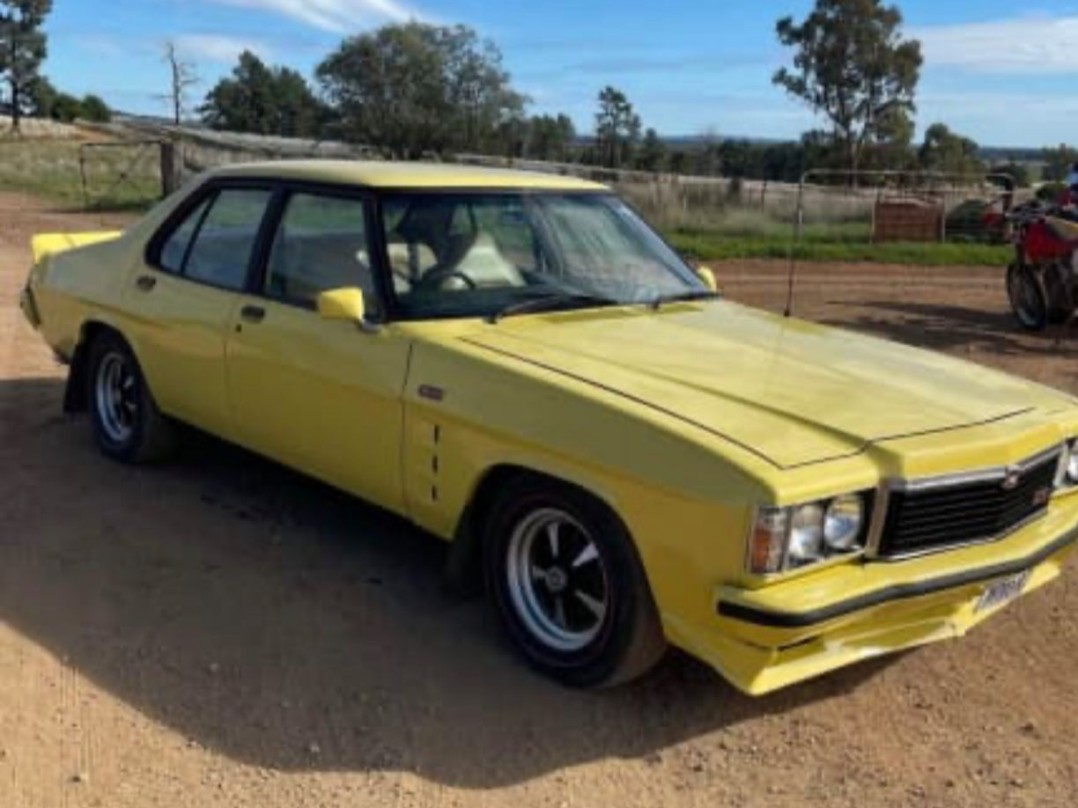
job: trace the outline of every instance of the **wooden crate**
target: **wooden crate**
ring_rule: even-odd
[[[943,204],[939,202],[916,199],[904,199],[902,200],[881,200],[875,204],[874,213],[873,240],[878,243],[885,242],[938,242],[944,240],[945,212]]]

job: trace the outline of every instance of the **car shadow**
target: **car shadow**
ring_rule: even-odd
[[[920,347],[946,351],[963,349],[1000,355],[1027,356],[1039,354],[1058,355],[1060,351],[1078,347],[1078,328],[1053,326],[1041,333],[1030,333],[1021,331],[1009,311],[995,311],[953,304],[886,300],[858,301],[856,307],[871,310],[872,314],[822,320],[825,324],[858,330]]]
[[[479,601],[455,601],[440,585],[445,547],[402,520],[212,438],[193,436],[178,459],[162,467],[138,468],[112,463],[97,454],[84,419],[57,417],[63,386],[58,379],[0,381],[0,412],[6,435],[0,446],[0,501],[5,502],[0,539],[0,619],[105,690],[196,744],[247,764],[281,770],[408,771],[454,787],[487,788],[516,783],[595,759],[647,757],[686,740],[848,693],[884,669],[888,661],[873,661],[759,700],[745,697],[685,655],[673,654],[651,675],[637,684],[603,692],[577,692],[557,686],[528,670],[505,645]]]

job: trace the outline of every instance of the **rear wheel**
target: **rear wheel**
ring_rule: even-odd
[[[1039,331],[1047,327],[1049,319],[1049,309],[1046,291],[1036,273],[1027,266],[1012,263],[1007,272],[1007,289],[1013,313],[1019,326],[1028,331]]]
[[[88,398],[94,436],[102,452],[115,459],[135,463],[152,462],[166,457],[175,448],[176,436],[174,424],[160,412],[149,390],[135,356],[125,341],[113,332],[104,332],[95,337],[90,347],[88,381],[89,385]]]
[[[645,674],[662,656],[666,647],[656,609],[641,564],[625,528],[608,507],[578,489],[542,478],[524,477],[508,484],[494,505],[486,525],[484,551],[488,593],[507,634],[526,659],[540,671],[569,685],[585,687],[613,686]]]

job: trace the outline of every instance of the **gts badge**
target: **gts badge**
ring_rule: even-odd
[[[418,391],[419,397],[436,402],[440,402],[444,400],[445,396],[445,390],[440,387],[425,384],[419,386]]]

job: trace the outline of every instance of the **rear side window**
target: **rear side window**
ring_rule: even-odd
[[[194,236],[210,204],[211,199],[207,199],[197,206],[169,236],[162,246],[158,262],[161,268],[173,273],[180,273]]]
[[[218,193],[197,229],[182,272],[190,279],[233,290],[244,288],[252,252],[271,194],[270,190],[254,189],[224,189]]]

